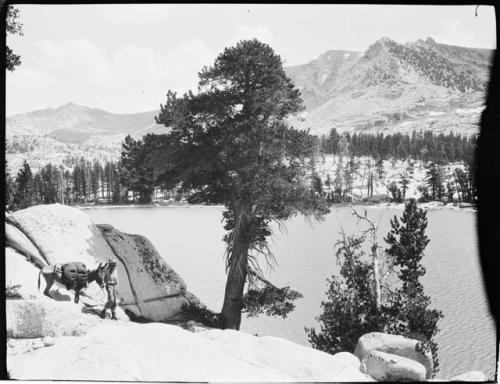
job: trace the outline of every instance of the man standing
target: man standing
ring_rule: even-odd
[[[113,320],[117,320],[116,315],[116,305],[117,307],[116,298],[116,292],[118,284],[118,278],[116,266],[116,260],[110,258],[108,261],[108,267],[106,270],[104,278],[104,283],[106,287],[107,297],[107,301],[100,315],[101,318],[105,319],[107,309],[110,307]]]

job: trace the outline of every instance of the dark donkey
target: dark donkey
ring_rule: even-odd
[[[104,279],[105,273],[109,265],[100,263],[94,270],[87,270],[84,264],[74,262],[76,263],[68,263],[61,265],[58,264],[54,265],[47,265],[40,270],[38,280],[38,290],[40,290],[40,276],[42,275],[47,283],[43,293],[48,297],[52,298],[49,293],[50,290],[54,283],[64,287],[68,290],[73,289],[75,293],[74,303],[78,303],[81,289],[87,288],[87,284],[95,281],[102,289],[104,285]],[[64,272],[65,268],[71,268],[74,264],[85,269],[85,281],[68,281],[65,277]]]

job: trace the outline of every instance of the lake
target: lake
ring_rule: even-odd
[[[480,370],[493,379],[496,365],[496,332],[493,321],[489,314],[487,300],[483,287],[477,246],[476,223],[476,213],[472,211],[460,211],[448,209],[428,210],[428,224],[427,233],[430,241],[422,261],[427,273],[422,279],[426,292],[432,299],[432,306],[443,311],[444,317],[439,323],[440,331],[437,336],[440,371],[435,378],[446,379],[466,371]],[[221,221],[223,208],[218,206],[185,206],[179,207],[106,207],[88,208],[84,210],[95,223],[108,223],[125,232],[140,234],[150,239],[164,259],[184,278],[190,291],[199,297],[211,310],[220,311],[222,305],[225,283],[223,230]],[[315,317],[321,313],[320,302],[326,298],[327,279],[340,271],[334,253],[334,244],[342,227],[348,233],[358,231],[357,222],[349,207],[335,207],[323,222],[307,221],[300,215],[286,222],[286,231],[280,231],[276,226],[270,245],[279,265],[272,272],[263,262],[262,267],[267,277],[278,286],[288,285],[303,294],[303,298],[296,301],[296,309],[286,319],[265,317],[243,318],[241,330],[249,333],[282,337],[304,345],[309,345],[304,327],[318,326]],[[383,240],[390,228],[390,219],[395,215],[401,216],[402,209],[383,207],[369,207],[367,216],[379,223],[379,243],[383,245]]]

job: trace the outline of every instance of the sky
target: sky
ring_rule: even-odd
[[[475,6],[361,5],[270,5],[220,4],[216,5],[130,4],[80,5],[18,5],[24,36],[8,35],[7,43],[21,58],[22,64],[13,72],[7,72],[6,93],[6,116],[46,108],[56,108],[69,102],[102,109],[115,113],[132,113],[155,110],[165,101],[166,92],[170,89],[181,93],[196,88],[199,70],[205,65],[209,66],[223,49],[242,39],[255,38],[269,44],[282,59],[285,66],[307,63],[328,50],[349,50],[363,52],[380,37],[388,37],[400,43],[431,37],[439,43],[491,49],[496,48],[494,9],[490,6],[480,6],[475,17]]]

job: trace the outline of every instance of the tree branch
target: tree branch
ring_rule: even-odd
[[[258,273],[252,268],[249,266],[247,266],[247,272],[248,274],[253,276],[262,282],[271,287],[275,289],[281,289],[277,287]]]
[[[370,229],[367,231],[364,232],[372,231],[376,231],[377,230],[377,226],[367,217],[367,212],[365,208],[364,211],[364,216],[361,216],[352,206],[353,214],[358,220],[366,221],[370,226]]]

